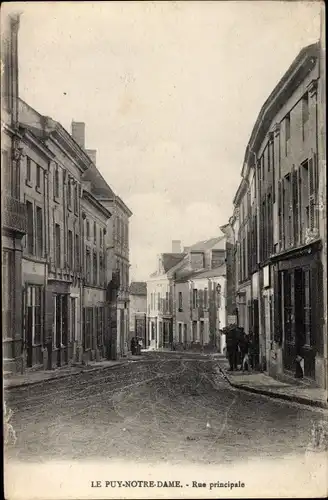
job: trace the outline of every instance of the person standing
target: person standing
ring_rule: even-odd
[[[226,334],[226,345],[228,356],[229,363],[230,367],[230,371],[238,370],[237,369],[237,364],[238,346],[237,329],[236,325],[231,325],[228,330]]]
[[[242,359],[242,363],[241,370],[244,371],[247,366],[247,371],[251,370],[250,369],[249,351],[250,349],[250,337],[248,334],[244,333],[241,343],[240,347],[241,349]]]
[[[136,341],[134,336],[131,340],[131,351],[132,355],[136,355]]]

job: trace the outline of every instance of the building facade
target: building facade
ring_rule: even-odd
[[[173,343],[176,348],[191,349],[207,348],[214,349],[218,348],[224,350],[225,344],[225,337],[219,333],[226,325],[226,279],[225,275],[226,269],[225,262],[226,258],[225,237],[219,237],[197,243],[179,252],[161,254],[159,258],[158,269],[150,278],[147,283],[147,310],[148,342],[151,348],[171,347]],[[171,250],[178,250],[181,246],[180,242],[174,241]]]
[[[96,150],[90,149],[86,149],[85,142],[85,123],[81,122],[72,122],[72,136],[82,150],[86,152],[91,161],[90,167],[83,175],[83,181],[90,184],[90,192],[94,197],[111,215],[107,222],[105,246],[106,244],[105,261],[105,267],[107,271],[108,287],[113,273],[118,280],[118,290],[115,299],[115,306],[116,312],[113,311],[113,303],[108,314],[111,318],[112,330],[116,329],[115,338],[112,335],[110,341],[110,356],[114,359],[127,354],[128,350],[129,324],[129,270],[130,266],[129,257],[129,220],[132,215],[131,211],[120,197],[115,194],[96,167]]]
[[[107,224],[112,214],[95,198],[91,191],[91,183],[84,182],[81,201],[82,219],[83,293],[83,329],[82,340],[84,357],[86,361],[104,358],[106,354],[104,338],[108,337],[108,325],[106,321],[106,292],[108,281],[106,267],[106,244]]]
[[[2,318],[3,357],[4,371],[14,372],[23,370],[22,353],[22,239],[27,231],[27,214],[21,187],[22,181],[20,172],[22,153],[20,142],[21,138],[19,131],[18,108],[18,40],[19,16],[3,16],[1,23],[1,58],[2,64],[1,87],[1,196],[2,222],[2,267],[3,311]]]
[[[147,339],[146,321],[147,311],[147,282],[132,282],[129,289],[130,305],[129,332],[129,337],[128,341],[130,345],[131,338],[136,336],[140,337],[143,341],[143,345],[146,345]]]
[[[233,227],[235,236],[236,257],[235,278],[237,283],[236,296],[239,324],[252,333],[257,350],[257,363],[263,370],[276,377],[294,373],[297,359],[305,376],[325,388],[327,377],[327,354],[326,307],[323,301],[326,285],[323,280],[326,275],[326,261],[323,256],[326,243],[326,233],[320,220],[325,213],[325,158],[320,138],[325,103],[322,91],[322,64],[320,65],[320,44],[314,44],[302,50],[262,107],[253,130],[246,150],[241,182],[234,199]]]

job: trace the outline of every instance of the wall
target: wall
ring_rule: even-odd
[[[148,312],[147,311],[147,295],[143,296],[135,295],[130,294],[130,315],[129,328],[131,332],[135,330],[135,314],[139,312],[144,313]]]

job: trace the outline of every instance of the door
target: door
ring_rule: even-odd
[[[186,347],[187,343],[187,324],[184,324],[184,344]]]
[[[253,343],[253,359],[254,367],[258,367],[259,365],[259,306],[258,299],[253,299],[252,304],[252,312],[253,310],[252,319]]]
[[[27,356],[26,361],[27,367],[32,367],[33,363],[33,310],[31,294],[31,289],[29,286],[27,294],[27,310],[26,333],[26,352]]]
[[[204,322],[202,321],[200,321],[200,345],[203,346],[204,344]]]

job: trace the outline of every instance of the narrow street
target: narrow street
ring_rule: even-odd
[[[140,362],[134,362],[111,369],[88,373],[42,385],[10,390],[6,394],[7,406],[14,411],[12,421],[18,441],[8,448],[7,460],[42,462],[53,460],[82,460],[86,458],[93,460],[129,460],[162,463],[225,464],[262,457],[279,458],[290,455],[303,455],[310,440],[312,424],[323,419],[323,410],[312,409],[281,401],[233,390],[225,380],[215,372],[217,362],[206,357],[161,356],[154,353],[144,355]]]

